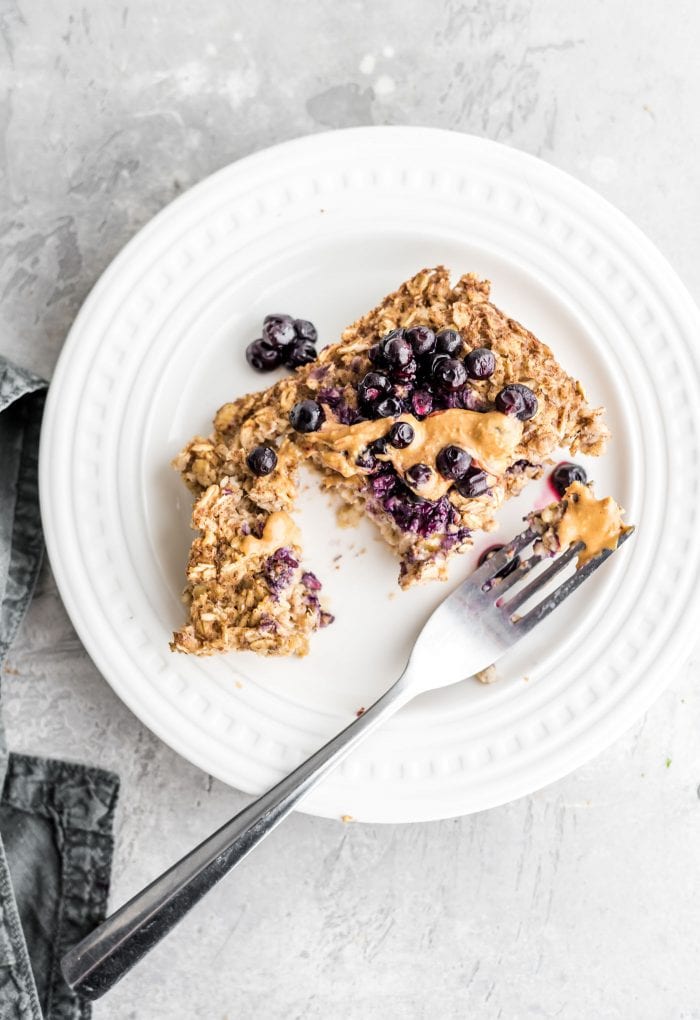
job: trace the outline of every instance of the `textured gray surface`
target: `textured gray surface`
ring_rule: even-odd
[[[269,143],[324,128],[371,123],[429,124],[486,135],[541,156],[593,185],[645,228],[700,298],[698,109],[700,8],[690,0],[563,4],[520,0],[271,3],[144,0],[138,5],[0,0],[0,189],[0,350],[48,376],[75,313],[97,276],[134,232],[175,195],[213,170]],[[700,1018],[698,847],[700,843],[700,704],[697,653],[640,725],[595,762],[539,794],[478,816],[422,826],[361,827],[298,816],[279,831],[155,953],[96,1008],[96,1020],[420,1017]],[[10,740],[15,749],[80,758],[120,771],[123,779],[113,902],[120,902],[244,802],[244,797],[195,770],[152,737],[114,696],[79,646],[47,569],[3,681]]]

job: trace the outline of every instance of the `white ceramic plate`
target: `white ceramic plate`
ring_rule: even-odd
[[[191,435],[208,431],[212,412],[223,402],[267,382],[248,368],[242,352],[268,311],[287,311],[314,320],[327,341],[420,267],[445,262],[456,274],[470,270],[492,279],[494,301],[551,345],[563,365],[586,382],[592,402],[606,404],[614,439],[607,457],[587,465],[601,493],[611,493],[627,507],[638,533],[569,603],[500,664],[501,682],[486,688],[471,680],[417,700],[353,756],[303,806],[308,812],[376,821],[411,821],[459,815],[505,802],[555,780],[594,755],[630,726],[666,685],[697,624],[700,325],[697,310],[672,270],[646,238],[616,210],[572,178],[523,153],[477,138],[424,128],[363,128],[305,138],[270,149],[220,171],[169,206],[128,245],[92,291],[66,342],[50,391],[42,437],[41,490],[44,526],[53,570],[74,625],[99,669],[130,708],[160,737],[201,768],[242,790],[257,793],[279,779],[373,699],[397,674],[420,622],[449,589],[439,584],[401,594],[395,584],[396,564],[369,527],[338,531],[332,511],[309,478],[301,519],[310,565],[323,579],[337,622],[314,638],[311,656],[299,661],[264,660],[245,653],[204,660],[170,654],[168,637],[184,616],[179,598],[189,541],[189,497],[168,462]],[[514,535],[526,510],[548,496],[537,484],[504,511],[501,536]],[[465,576],[475,557],[455,564],[451,584]]]

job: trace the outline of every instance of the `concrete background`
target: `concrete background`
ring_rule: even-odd
[[[327,128],[373,123],[428,124],[487,136],[532,152],[581,178],[623,209],[652,237],[700,299],[699,5],[693,2],[512,0],[257,3],[144,0],[129,7],[115,0],[82,6],[75,0],[0,0],[0,351],[49,376],[71,321],[96,278],[135,231],[176,194],[228,162],[275,141]],[[698,846],[700,842],[698,652],[636,729],[590,765],[534,796],[478,816],[419,826],[354,826],[301,816],[292,818],[159,949],[94,1009],[97,1020],[442,1017],[658,1020],[700,1018]],[[94,670],[68,620],[47,568],[2,682],[11,746],[18,750],[84,759],[119,771],[123,782],[112,902],[117,905],[246,801],[175,756],[133,718]]]

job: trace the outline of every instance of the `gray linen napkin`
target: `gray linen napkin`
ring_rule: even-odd
[[[59,962],[64,952],[90,931],[105,915],[113,849],[112,828],[119,783],[115,774],[81,765],[8,753],[0,716],[0,782],[3,786],[0,804],[0,1019],[12,1020],[88,1020],[92,1006],[68,988],[60,975]],[[39,433],[46,383],[0,358],[0,667],[31,599],[44,552],[39,513],[37,469]]]

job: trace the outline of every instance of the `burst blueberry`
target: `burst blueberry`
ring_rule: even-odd
[[[415,358],[411,357],[405,365],[393,367],[388,369],[394,382],[400,385],[412,382],[415,378],[418,366]]]
[[[317,431],[320,427],[325,419],[325,415],[323,409],[315,400],[305,399],[295,403],[290,412],[289,419],[292,426],[295,430],[304,433],[309,433]]]
[[[294,577],[294,573],[300,564],[289,548],[282,547],[276,550],[264,563],[263,572],[269,589],[273,597],[277,601],[282,590],[290,586]]]
[[[390,469],[384,470],[372,478],[370,483],[374,496],[379,499],[384,499],[392,493],[398,484],[398,479],[395,473]]]
[[[472,458],[468,452],[462,448],[456,445],[450,444],[439,451],[436,460],[436,465],[439,472],[444,478],[455,480],[466,474],[470,467]]]
[[[583,466],[570,462],[561,462],[553,471],[551,477],[552,484],[559,496],[562,498],[569,485],[576,481],[586,484],[587,480],[587,474]]]
[[[257,476],[265,476],[270,474],[275,468],[277,464],[277,455],[275,451],[272,447],[265,445],[257,445],[251,450],[246,459],[247,464],[250,470]]]
[[[310,591],[320,591],[322,588],[322,584],[316,575],[310,571],[306,571],[302,573],[301,580],[302,584]]]
[[[346,398],[345,394],[335,387],[323,387],[317,391],[317,400],[320,404],[325,405],[332,411],[333,416],[339,423],[349,425],[355,424],[359,417],[359,415],[355,407],[351,406]]]
[[[434,401],[432,392],[426,388],[415,389],[411,395],[410,400],[412,410],[415,415],[419,417],[425,417],[431,413],[434,405]]]
[[[468,376],[473,379],[485,379],[492,376],[496,367],[496,359],[493,351],[487,348],[476,348],[468,353],[464,360]]]
[[[383,501],[383,507],[392,517],[397,526],[403,531],[416,533],[425,536],[444,531],[451,521],[453,508],[447,497],[442,497],[435,502],[422,498],[398,482],[397,488]]]

